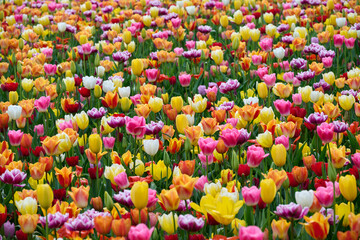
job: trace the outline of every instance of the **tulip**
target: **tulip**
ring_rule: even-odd
[[[196,218],[190,214],[185,214],[187,215],[180,215],[178,218],[178,223],[180,228],[186,231],[193,232],[198,232],[204,226],[205,222],[202,218]]]
[[[328,220],[331,217],[329,216],[325,218],[321,213],[317,212],[310,218],[305,216],[304,218],[306,222],[306,223],[303,224],[305,227],[306,232],[313,238],[318,240],[325,239],[326,239],[330,229],[330,226]]]
[[[253,186],[249,188],[247,187],[243,187],[241,192],[246,205],[249,206],[256,206],[260,200],[261,190],[256,187],[257,186]]]
[[[167,211],[173,211],[178,209],[180,203],[180,199],[176,189],[174,188],[173,188],[169,190],[168,191],[164,189],[163,189],[160,195],[159,199],[164,207]]]
[[[140,210],[146,207],[148,203],[148,189],[149,187],[147,182],[136,182],[131,189],[131,199],[135,207]]]
[[[64,188],[67,188],[71,184],[73,172],[71,167],[67,168],[68,167],[63,167],[61,170],[55,167],[56,176],[60,185]]]
[[[128,178],[126,172],[122,172],[120,173],[114,177],[114,181],[117,185],[118,186],[122,189],[127,189],[125,188],[129,187],[129,183]]]
[[[306,191],[308,190],[303,190],[299,192],[295,192],[295,196],[296,202],[302,206],[302,208],[308,207],[309,209],[312,205],[314,200],[314,192],[312,190]]]
[[[20,130],[14,131],[16,130],[10,130],[9,129],[8,134],[10,145],[15,146],[19,146],[21,142],[23,136],[23,132]]]
[[[263,159],[267,157],[270,154],[265,154],[263,148],[254,146],[255,145],[252,145],[248,147],[247,154],[247,165],[252,168],[258,167]]]
[[[213,153],[217,145],[218,141],[213,140],[212,138],[199,138],[199,139],[198,143],[201,150],[205,155],[209,155]]]
[[[159,146],[159,140],[157,139],[153,139],[149,140],[143,140],[144,150],[145,152],[151,156],[157,155],[155,154],[158,152]]]
[[[89,138],[89,147],[91,151],[92,152],[96,154],[99,154],[97,153],[101,152],[102,144],[102,140],[99,134],[91,134]]]
[[[53,198],[54,200],[54,195],[50,185],[46,184],[38,184],[37,187],[37,198],[39,202],[40,206],[46,210],[50,207],[52,206]]]
[[[346,111],[349,111],[352,107],[355,102],[355,99],[353,95],[343,95],[339,97],[338,100],[341,107],[342,108]]]
[[[211,54],[211,58],[215,61],[216,65],[220,65],[223,61],[223,51],[221,50],[214,50],[216,51],[212,51]]]
[[[339,185],[341,193],[345,199],[351,202],[355,200],[357,196],[357,188],[356,179],[354,175],[348,175],[344,176],[341,176],[339,180]]]
[[[22,107],[21,107],[17,105],[10,105],[8,108],[7,113],[9,117],[9,120],[18,120],[20,118],[22,111]]]
[[[16,206],[18,210],[22,215],[29,214],[36,214],[37,212],[37,203],[36,199],[35,199],[31,197],[27,197],[23,200],[20,200],[15,202]]]
[[[263,147],[266,148],[270,148],[272,146],[273,142],[273,137],[270,131],[267,130],[265,133],[260,134],[256,137],[256,141]]]
[[[163,104],[163,100],[160,98],[156,97],[152,97],[151,99],[150,97],[148,104],[152,112],[156,113],[160,111],[162,108]]]
[[[113,220],[112,216],[103,216],[99,215],[94,218],[94,226],[96,230],[99,234],[105,235],[109,233],[111,229],[112,224],[112,220]]]
[[[38,98],[40,99],[35,100],[34,105],[34,106],[38,111],[39,112],[46,112],[50,104],[51,99],[50,99],[49,95],[48,97],[41,96],[43,97]]]
[[[285,165],[286,161],[287,153],[284,145],[282,144],[275,144],[277,145],[273,145],[273,147],[271,149],[271,156],[276,166],[281,167]]]
[[[88,127],[89,123],[89,119],[87,114],[83,111],[80,113],[75,115],[75,117],[74,117],[77,124],[80,129],[84,130]]]
[[[239,231],[239,240],[261,240],[264,238],[264,234],[259,227],[255,226],[248,226],[246,227],[241,227]]]
[[[129,240],[150,240],[152,234],[154,229],[154,227],[153,226],[150,230],[145,224],[140,223],[142,224],[138,224],[135,228],[133,225],[130,229],[128,236]]]
[[[181,174],[180,176],[174,176],[173,179],[173,183],[178,194],[180,199],[182,200],[186,200],[191,198],[194,187],[197,180],[197,178],[192,178],[189,176],[185,174]]]
[[[131,63],[131,69],[133,74],[138,77],[140,76],[144,68],[144,67],[143,63],[141,59],[133,59]]]
[[[32,234],[35,230],[39,219],[39,215],[37,214],[27,214],[19,216],[19,217],[18,221],[22,231],[26,234]]]
[[[271,204],[274,199],[276,194],[276,186],[275,182],[271,179],[265,179],[260,182],[261,195],[261,199],[267,204]]]
[[[68,191],[69,196],[71,197],[75,204],[78,208],[85,208],[88,206],[88,202],[90,186],[84,187],[85,186],[81,186],[78,188],[73,187],[72,186],[71,191],[72,192]]]
[[[129,218],[126,219],[124,218],[120,219],[114,219],[112,222],[111,226],[112,232],[116,235],[114,236],[122,237],[126,237],[128,234],[130,230],[131,226],[131,219]]]
[[[172,212],[169,214],[164,214],[158,218],[158,220],[162,229],[167,233],[170,234],[174,234],[176,231],[178,227],[178,215]]]
[[[317,127],[317,133],[320,138],[324,144],[329,143],[332,141],[334,133],[334,125],[330,123],[331,124],[329,124],[325,122],[318,126]]]

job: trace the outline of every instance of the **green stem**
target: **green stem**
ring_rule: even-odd
[[[46,230],[45,228],[46,232],[46,240],[48,240],[48,234],[49,236],[48,232],[49,228],[48,227],[48,219],[47,208],[45,213],[46,215]]]

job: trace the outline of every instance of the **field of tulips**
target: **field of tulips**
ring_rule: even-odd
[[[182,240],[229,239],[235,240],[290,239],[324,239],[357,240],[360,236],[360,179],[360,67],[360,0],[203,0],[35,0],[1,0],[0,17],[0,239],[75,239]]]

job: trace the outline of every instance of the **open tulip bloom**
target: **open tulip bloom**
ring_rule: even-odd
[[[0,5],[0,183],[0,235],[8,239],[127,239],[131,240],[176,239],[360,239],[360,226],[359,172],[360,168],[360,1],[290,1],[232,0],[134,1],[130,0],[34,1],[13,0]]]

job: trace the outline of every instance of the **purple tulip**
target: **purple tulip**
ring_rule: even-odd
[[[123,51],[125,52],[119,52],[113,53],[113,56],[112,54],[114,61],[122,62],[123,63],[127,61],[129,61],[127,60],[131,57],[131,53],[127,51]]]
[[[308,207],[302,208],[300,204],[296,204],[292,202],[290,204],[284,205],[278,205],[275,212],[274,213],[280,217],[290,219],[300,219],[302,218],[308,213],[309,209]]]
[[[0,180],[6,184],[11,184],[15,186],[23,187],[25,185],[23,184],[21,185],[20,183],[26,179],[27,174],[17,169],[10,170],[12,171],[7,170],[0,176]]]
[[[54,214],[49,213],[48,216],[48,227],[52,229],[57,228],[61,228],[64,224],[69,219],[69,215],[68,213],[64,214],[59,213],[61,212],[57,212]],[[40,217],[40,221],[43,226],[46,226],[46,217]]]
[[[307,117],[309,118],[304,118],[307,123],[318,125],[324,122],[328,119],[328,116],[326,115],[322,112],[320,113],[316,112],[311,114]]]
[[[12,238],[14,236],[15,232],[15,224],[12,223],[8,221],[6,222],[5,222],[3,226],[4,228],[4,234],[6,238]]]
[[[116,116],[118,117],[112,116],[111,116],[107,122],[107,123],[111,128],[115,128],[124,126],[125,124],[125,119],[124,117]]]
[[[201,218],[197,218],[191,215],[191,214],[188,214],[184,215],[180,215],[178,219],[178,224],[180,228],[186,231],[192,232],[196,232],[203,228],[203,227],[205,223],[203,219]]]
[[[239,84],[238,80],[229,79],[227,82],[223,82],[219,87],[220,92],[225,94],[226,93],[237,89],[240,85],[240,82]]]
[[[94,224],[92,220],[88,217],[82,214],[80,214],[75,218],[71,219],[67,222],[65,223],[65,227],[70,231],[85,231],[90,230],[94,228]]]
[[[99,109],[95,108],[91,108],[93,109],[87,111],[88,116],[93,119],[98,119],[103,117],[107,112],[107,110],[105,108],[101,107]]]
[[[240,145],[241,145],[247,142],[249,139],[251,135],[251,133],[250,133],[245,129],[240,129],[239,132],[240,133],[237,144]]]
[[[341,133],[346,131],[348,127],[348,124],[344,122],[336,121],[333,122],[334,128],[334,132],[339,133]]]
[[[148,135],[155,135],[159,133],[162,129],[164,127],[164,123],[161,121],[157,122],[151,121],[151,123],[146,125],[146,130],[145,134]]]
[[[118,202],[122,205],[124,205],[128,207],[132,207],[133,206],[133,202],[132,202],[130,194],[131,192],[131,190],[124,190],[122,193],[121,191],[117,194],[116,194],[113,196],[114,200]]]

